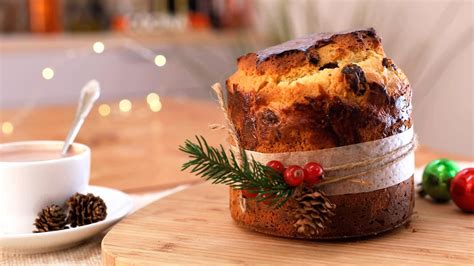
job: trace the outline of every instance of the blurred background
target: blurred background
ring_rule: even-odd
[[[7,120],[0,114],[0,143],[3,136],[14,134],[29,112],[45,106],[74,105],[77,100],[80,88],[91,78],[99,80],[103,89],[99,111],[101,116],[107,116],[115,105],[125,112],[131,108],[131,101],[148,98],[152,111],[160,111],[161,103],[150,104],[154,98],[165,97],[188,98],[213,102],[209,87],[215,82],[223,82],[235,69],[236,58],[241,55],[271,45],[314,32],[342,30],[373,26],[382,35],[385,52],[407,73],[414,91],[414,111],[416,130],[423,145],[436,149],[470,157],[474,157],[473,56],[474,25],[473,1],[370,1],[278,0],[38,0],[0,0],[0,112],[14,111],[15,115]]]

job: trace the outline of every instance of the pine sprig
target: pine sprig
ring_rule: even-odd
[[[281,173],[255,160],[253,157],[249,160],[245,152],[241,151],[241,164],[238,160],[232,150],[228,150],[229,156],[221,144],[218,148],[210,146],[202,136],[196,136],[197,144],[186,139],[184,146],[180,146],[179,150],[189,154],[190,160],[182,165],[182,171],[187,169],[208,181],[212,181],[213,184],[224,184],[238,190],[246,190],[257,195],[256,200],[268,202],[270,206],[279,207],[283,205],[293,194],[293,189],[287,186],[283,179]]]

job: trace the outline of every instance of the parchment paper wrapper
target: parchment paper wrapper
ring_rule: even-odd
[[[276,160],[280,161],[285,165],[299,165],[301,166],[310,161],[318,162],[326,169],[372,159],[373,158],[383,156],[385,160],[375,163],[360,167],[353,167],[348,169],[329,171],[324,171],[327,177],[325,181],[344,176],[367,172],[358,176],[332,183],[325,184],[322,182],[319,188],[328,195],[352,194],[357,193],[368,192],[385,188],[398,184],[406,180],[412,176],[414,172],[414,150],[410,144],[414,141],[414,135],[413,128],[402,133],[378,140],[374,141],[320,150],[296,152],[278,153],[263,153],[252,151],[245,151],[249,158],[253,157],[257,161],[264,164],[272,160]],[[401,148],[401,150],[395,154],[385,157],[389,153]],[[394,160],[394,163],[389,163]]]

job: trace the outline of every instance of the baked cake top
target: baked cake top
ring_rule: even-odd
[[[331,39],[337,36],[349,34],[352,34],[356,36],[362,33],[378,38],[376,32],[374,28],[367,28],[365,29],[360,29],[348,31],[344,31],[333,33],[329,32],[317,33],[306,36],[292,40],[286,42],[281,44],[270,47],[260,51],[256,52],[258,59],[258,63],[266,60],[271,56],[277,56],[290,51],[295,50],[305,52],[310,48],[316,48],[321,47],[331,42]],[[379,40],[380,43],[380,37]]]
[[[381,39],[372,28],[334,33],[320,33],[297,39],[253,53],[238,58],[238,69],[227,81],[228,91],[233,92],[235,88],[241,92],[253,92],[276,105],[289,105],[304,100],[304,97],[316,97],[322,94],[329,96],[336,96],[357,102],[371,84],[384,90],[388,97],[396,97],[405,93],[409,86],[408,80],[404,74],[385,54],[381,44]]]
[[[402,132],[411,127],[411,91],[409,82],[405,75],[384,52],[381,41],[373,28],[335,33],[321,33],[298,39],[242,56],[238,60],[238,69],[227,81],[226,85],[228,92],[228,109],[242,145],[246,149],[263,152],[277,152],[319,149],[357,143],[379,139]]]

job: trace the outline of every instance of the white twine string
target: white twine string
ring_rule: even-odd
[[[232,138],[237,149],[239,156],[240,154],[241,147],[239,139],[237,135],[237,132],[228,112],[228,110],[225,102],[221,85],[219,83],[215,83],[215,84],[211,86],[217,96],[220,107],[224,114],[226,125],[228,132]],[[225,128],[225,126],[217,125],[218,124],[213,124],[209,126],[212,129],[216,129]]]
[[[388,187],[404,181],[413,175],[414,167],[414,156],[413,152],[416,147],[416,138],[412,127],[404,132],[385,138],[368,142],[319,150],[291,152],[269,153],[264,153],[245,150],[249,158],[253,157],[259,162],[264,164],[271,160],[278,160],[287,165],[303,165],[308,162],[312,161],[319,162],[324,168],[325,176],[323,181],[317,185],[329,195],[334,195],[354,193],[367,192]]]
[[[378,156],[365,160],[353,163],[346,164],[340,165],[333,167],[325,168],[325,172],[328,173],[324,181],[316,185],[316,187],[338,182],[369,174],[373,172],[392,165],[398,162],[406,157],[410,154],[415,150],[417,146],[417,142],[416,135],[413,135],[412,140],[407,144],[400,147],[380,156]],[[331,176],[330,172],[345,171],[356,169],[366,169],[368,166],[368,169],[359,171],[353,174],[342,176],[335,175]]]

